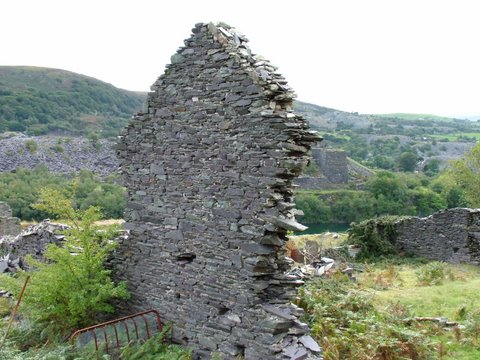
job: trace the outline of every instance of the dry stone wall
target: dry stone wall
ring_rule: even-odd
[[[455,263],[465,263],[480,264],[480,209],[456,208],[438,212],[428,217],[424,218],[413,217],[402,220],[396,223],[396,230],[395,245],[399,251],[402,251],[430,259]]]
[[[154,84],[148,98],[147,111],[134,117],[118,142],[118,153],[128,195],[125,217],[130,236],[121,243],[115,255],[114,272],[119,279],[127,280],[133,297],[127,311],[157,308],[164,319],[174,323],[174,339],[196,349],[195,358],[207,359],[216,351],[228,359],[241,355],[248,359],[296,359],[317,358],[320,348],[307,334],[309,328],[297,320],[302,311],[289,303],[301,281],[294,276],[286,275],[290,263],[283,248],[287,231],[305,228],[296,222],[291,181],[306,167],[310,145],[319,139],[315,132],[309,131],[307,122],[292,111],[293,92],[271,63],[251,53],[246,38],[227,25],[197,24],[191,36],[172,58],[165,72]]]

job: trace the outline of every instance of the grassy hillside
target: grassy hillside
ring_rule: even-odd
[[[120,89],[93,78],[63,70],[36,67],[0,66],[0,132],[7,131],[19,131],[34,135],[41,135],[51,133],[82,135],[94,132],[104,137],[115,136],[120,128],[124,126],[132,114],[141,110],[146,95]]]
[[[374,115],[377,117],[384,118],[394,118],[404,120],[424,120],[445,121],[451,121],[454,119],[452,118],[439,116],[437,115],[427,114],[405,113],[391,113],[387,114],[378,114]]]

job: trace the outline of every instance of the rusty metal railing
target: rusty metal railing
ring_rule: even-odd
[[[141,340],[147,340],[158,333],[162,331],[163,326],[160,319],[160,316],[157,310],[148,310],[143,312],[138,313],[99,324],[75,331],[71,336],[71,343],[72,351],[75,351],[77,342],[80,346],[85,346],[92,342],[94,342],[96,352],[103,351],[110,354],[114,349],[119,349],[131,343]]]

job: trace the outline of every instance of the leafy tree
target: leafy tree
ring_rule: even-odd
[[[74,206],[78,209],[84,210],[91,206],[101,207],[103,216],[107,218],[122,218],[125,205],[125,192],[124,188],[114,182],[117,180],[112,176],[105,179],[101,179],[90,171],[84,170],[74,178],[74,183],[72,183],[71,177],[49,172],[45,166],[40,166],[33,169],[18,169],[14,172],[0,174],[0,201],[4,201],[8,203],[12,209],[14,216],[18,217],[24,220],[41,220],[49,216],[49,214],[29,206],[36,201],[40,189],[47,187],[52,187],[58,189],[70,188],[75,187],[74,198]]]
[[[375,166],[382,169],[389,170],[393,169],[395,166],[394,160],[390,157],[385,156],[381,155],[378,155],[374,157],[373,162],[374,166]]]
[[[397,162],[398,167],[401,171],[412,172],[415,170],[416,165],[418,158],[416,154],[414,152],[410,151],[405,151],[398,157]]]
[[[424,173],[428,176],[434,176],[438,174],[440,170],[440,160],[436,159],[431,159],[425,164],[424,169]]]
[[[449,173],[460,188],[464,190],[469,207],[480,207],[480,144],[477,144],[466,153],[462,159],[452,161]]]
[[[47,247],[45,254],[46,262],[40,262],[28,256],[27,263],[33,269],[30,273],[31,279],[24,297],[23,306],[26,316],[35,323],[43,324],[48,330],[65,334],[76,328],[92,325],[100,313],[112,313],[114,308],[111,302],[115,299],[125,299],[128,295],[125,284],[115,285],[110,277],[110,271],[105,269],[104,264],[108,255],[115,248],[115,242],[111,241],[118,229],[113,226],[101,228],[94,223],[101,218],[100,210],[94,206],[84,210],[79,210],[74,208],[72,199],[66,196],[64,192],[53,189],[43,189],[40,194],[39,202],[34,207],[40,210],[54,214],[63,220],[68,221],[69,229],[64,232],[66,239],[62,247],[52,244]],[[17,278],[2,275],[2,285],[17,296],[27,273],[20,273]]]
[[[298,192],[295,197],[295,201],[298,208],[304,211],[305,215],[302,217],[302,221],[306,223],[326,223],[332,221],[332,213],[330,207],[321,199],[317,196],[313,194],[306,192]]]
[[[462,189],[456,187],[448,190],[446,197],[447,205],[448,208],[463,207],[464,207],[468,206],[468,202],[466,198],[465,193]]]

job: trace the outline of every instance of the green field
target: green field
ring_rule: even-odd
[[[471,138],[475,138],[477,140],[475,141],[480,141],[480,132],[461,132],[463,133],[442,134],[426,135],[435,139],[448,139],[449,141],[464,141],[465,137]],[[463,140],[462,139],[463,136]]]

